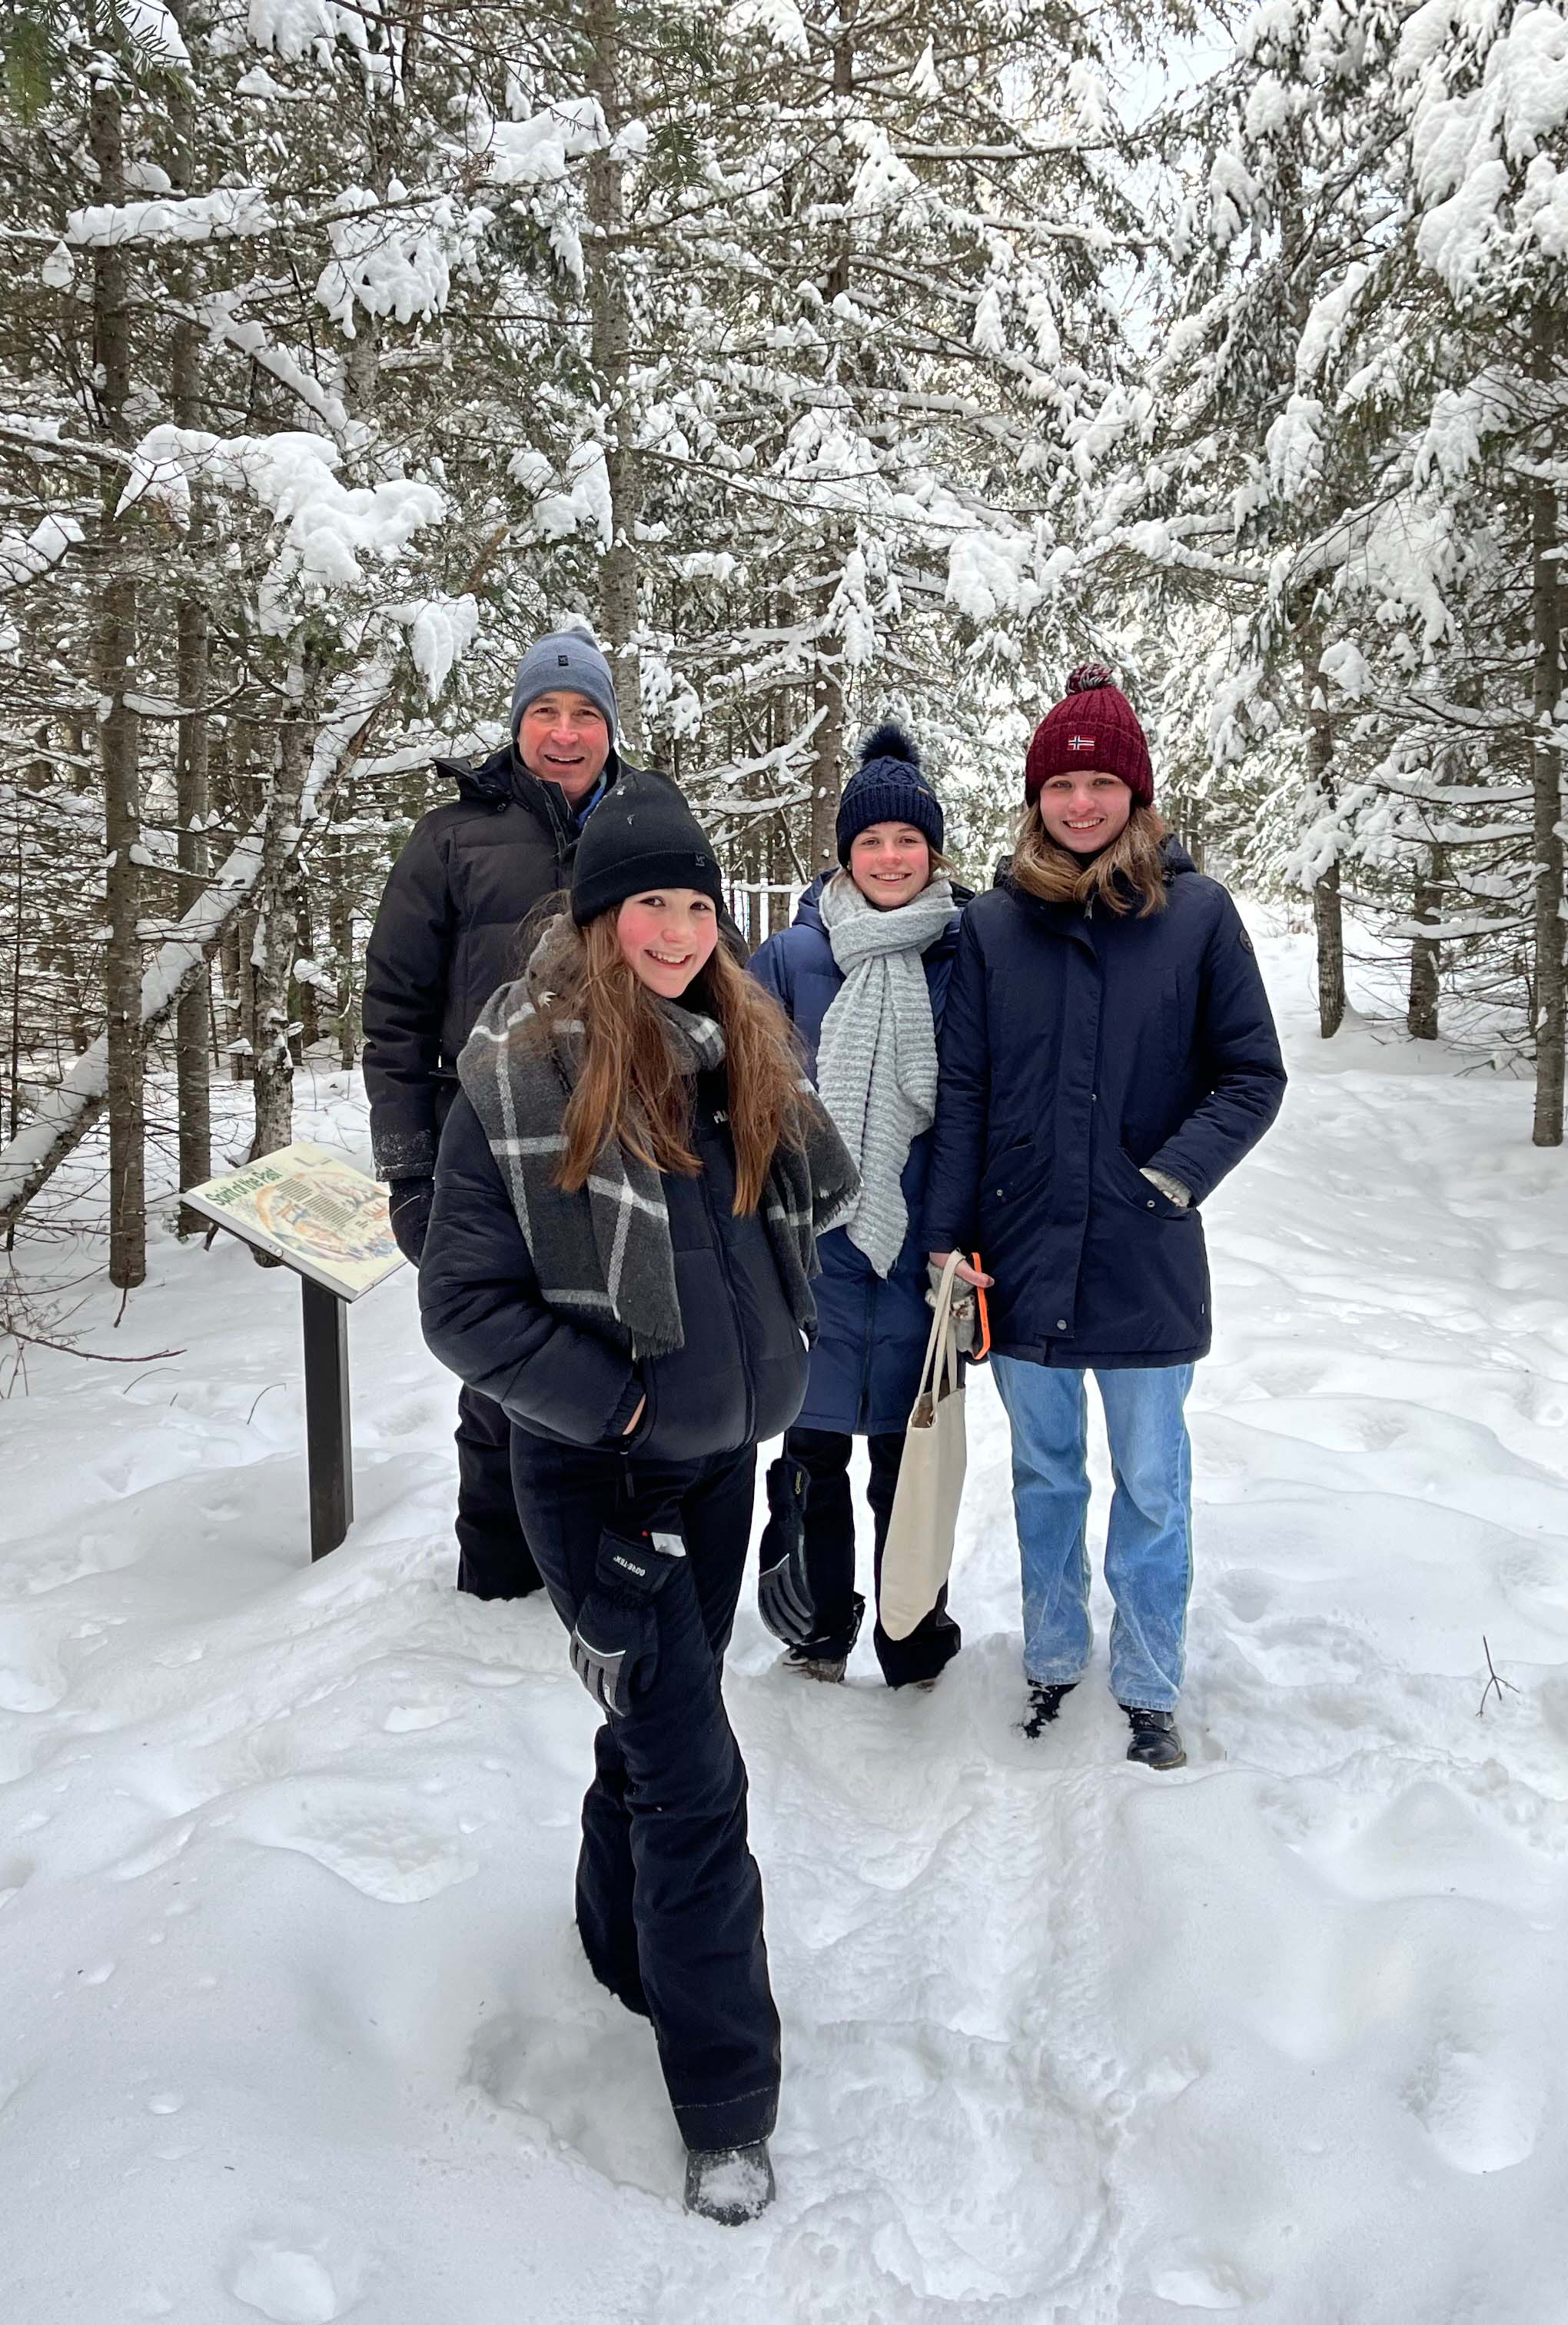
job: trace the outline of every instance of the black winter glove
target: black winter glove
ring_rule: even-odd
[[[809,1475],[802,1464],[786,1455],[775,1460],[765,1474],[770,1515],[759,1548],[758,1611],[768,1630],[785,1645],[798,1646],[814,1637],[816,1630],[816,1611],[807,1569],[805,1513]]]
[[[394,1179],[390,1181],[388,1200],[389,1222],[393,1237],[406,1259],[417,1268],[420,1261],[433,1207],[435,1186],[432,1177]]]
[[[642,1531],[635,1533],[606,1527],[601,1536],[593,1587],[581,1603],[568,1644],[571,1665],[592,1697],[608,1715],[623,1716],[631,1709],[634,1693],[651,1683],[658,1665],[658,1631],[654,1600],[687,1553],[679,1533]]]

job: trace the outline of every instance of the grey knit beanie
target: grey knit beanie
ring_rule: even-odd
[[[550,634],[533,645],[519,662],[512,703],[511,731],[515,742],[523,711],[540,696],[560,690],[578,692],[593,701],[606,719],[612,742],[616,738],[617,708],[611,668],[598,645],[583,633],[574,631]]]

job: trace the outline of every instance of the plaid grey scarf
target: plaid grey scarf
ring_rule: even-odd
[[[583,1190],[567,1194],[554,1181],[565,1144],[563,1116],[582,1065],[582,1021],[557,1018],[543,1039],[536,1022],[566,935],[559,925],[546,932],[522,978],[493,995],[459,1056],[458,1078],[481,1122],[529,1247],[546,1304],[611,1339],[633,1357],[668,1354],[684,1345],[664,1186],[659,1173],[613,1141],[601,1152]],[[809,1086],[804,1083],[806,1147],[779,1147],[761,1203],[763,1221],[795,1320],[808,1338],[815,1337],[816,1306],[807,1280],[818,1271],[815,1237],[835,1224],[857,1192],[854,1167]],[[723,1031],[712,1018],[660,1002],[659,1013],[681,1070],[691,1076],[722,1065],[726,1052]]]

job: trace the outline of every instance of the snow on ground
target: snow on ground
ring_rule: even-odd
[[[1356,1024],[1325,1051],[1313,1036],[1302,947],[1263,943],[1296,1076],[1281,1126],[1210,1207],[1221,1340],[1194,1394],[1200,1538],[1183,1774],[1131,1770],[1101,1669],[1038,1746],[1019,1736],[1019,1618],[1004,1426],[988,1383],[973,1393],[972,1468],[955,1595],[966,1650],[935,1695],[890,1698],[864,1650],[840,1691],[787,1678],[748,1604],[738,1624],[728,1695],[747,1755],[787,2052],[776,2209],[756,2228],[725,2232],[681,2216],[678,2150],[647,2032],[592,1984],[568,1921],[576,1822],[594,1718],[547,1606],[472,1606],[451,1590],[452,1385],[423,1353],[406,1274],[354,1311],[358,1524],[330,1561],[306,1563],[294,1280],[163,1236],[116,1331],[108,1294],[89,1298],[90,1345],[166,1359],[111,1367],[34,1350],[28,1394],[6,1403],[0,1536],[0,2314],[15,2322],[527,2325],[807,2320],[814,2325],[1154,2325],[1211,2311],[1277,2325],[1552,2325],[1568,2319],[1568,2077],[1562,2038],[1568,1948],[1568,1162],[1527,1145],[1528,1095]],[[300,1129],[364,1154],[360,1093],[321,1075]],[[1512,1689],[1480,1718],[1484,1635]]]

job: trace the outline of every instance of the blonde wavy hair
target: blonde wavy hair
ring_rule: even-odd
[[[1168,894],[1161,848],[1170,828],[1153,807],[1134,803],[1126,826],[1116,840],[1087,862],[1050,838],[1035,801],[1027,804],[1019,826],[1010,863],[1010,880],[1025,892],[1048,903],[1100,903],[1115,915],[1123,916],[1137,904],[1139,919],[1164,911]]]

